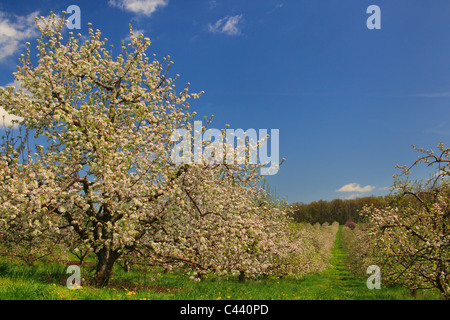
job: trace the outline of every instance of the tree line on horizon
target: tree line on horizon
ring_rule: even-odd
[[[369,196],[365,197],[352,199],[334,199],[329,201],[323,200],[314,201],[306,204],[307,203],[298,202],[291,204],[291,214],[296,221],[314,224],[318,223],[322,224],[326,222],[329,223],[336,221],[343,225],[348,221],[352,221],[356,223],[366,222],[366,218],[360,213],[364,207],[372,205],[376,208],[381,208],[387,205],[389,201],[389,196]]]

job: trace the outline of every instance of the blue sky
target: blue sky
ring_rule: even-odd
[[[450,2],[446,0],[415,1],[411,0],[345,0],[247,0],[199,0],[185,1],[177,0],[15,1],[3,0],[0,4],[0,86],[11,83],[19,55],[24,52],[23,44],[28,41],[35,45],[36,31],[31,18],[35,14],[47,16],[50,11],[59,12],[71,5],[78,5],[81,10],[81,34],[87,34],[87,22],[92,22],[94,29],[100,29],[109,42],[117,45],[127,37],[129,24],[152,40],[150,51],[161,58],[169,54],[174,62],[172,71],[181,75],[177,83],[180,91],[188,81],[193,92],[204,90],[205,94],[190,105],[200,115],[214,115],[213,128],[224,128],[227,123],[231,128],[280,129],[280,157],[287,159],[278,173],[267,178],[279,194],[290,202],[301,201],[307,203],[316,200],[387,194],[385,187],[392,185],[395,164],[411,164],[419,155],[411,148],[411,144],[426,148],[435,148],[441,140],[448,146],[450,141]],[[369,16],[365,11],[371,4],[381,8],[381,29],[369,30],[365,24]]]

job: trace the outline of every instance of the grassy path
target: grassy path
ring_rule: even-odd
[[[342,232],[343,226],[340,226],[336,236],[335,246],[332,250],[332,254],[333,256],[330,261],[331,266],[320,275],[334,288],[342,292],[352,292],[356,290],[364,289],[364,291],[369,290],[366,285],[366,279],[356,277],[348,271],[345,260],[346,250],[342,246],[341,242]]]
[[[378,294],[373,290],[369,290],[366,285],[366,279],[357,277],[350,273],[346,267],[345,256],[346,253],[341,244],[342,230],[343,226],[340,226],[337,233],[334,247],[332,250],[332,257],[330,260],[330,267],[321,273],[312,275],[303,280],[302,287],[308,291],[307,298],[314,299],[324,299],[328,300],[341,299],[379,299]]]
[[[336,236],[335,245],[332,251],[332,257],[330,261],[331,266],[321,273],[313,275],[305,279],[302,285],[306,291],[309,291],[307,298],[321,300],[321,299],[332,300],[340,299],[349,300],[401,300],[412,299],[409,294],[409,291],[401,287],[384,287],[381,281],[381,289],[368,289],[366,284],[367,278],[362,277],[358,277],[348,271],[345,260],[346,250],[342,247],[341,240],[343,226],[340,226]],[[430,292],[422,292],[417,295],[417,299],[436,299],[437,295]]]

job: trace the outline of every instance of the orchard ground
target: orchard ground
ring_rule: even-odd
[[[160,300],[319,300],[407,300],[411,299],[428,300],[441,299],[439,293],[433,290],[419,290],[415,298],[411,296],[409,290],[397,286],[385,287],[382,282],[381,289],[369,290],[366,285],[367,278],[359,277],[348,271],[345,258],[346,252],[341,245],[341,237],[343,226],[340,226],[336,238],[329,267],[322,272],[306,276],[300,279],[288,277],[257,280],[248,280],[244,283],[239,283],[237,277],[222,278],[212,277],[206,278],[201,281],[193,281],[185,273],[169,272],[165,273],[157,269],[143,271],[136,267],[127,273],[119,266],[115,266],[113,278],[109,286],[104,288],[96,288],[83,283],[81,289],[68,289],[65,282],[69,276],[66,272],[67,265],[44,263],[37,263],[31,267],[24,264],[14,263],[4,258],[0,259],[0,300]],[[94,272],[94,265],[88,263],[81,267],[83,277],[90,278]]]

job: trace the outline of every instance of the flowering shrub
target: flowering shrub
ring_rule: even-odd
[[[356,225],[352,220],[351,222],[350,220],[346,222],[344,226],[350,228],[352,231],[355,227]]]

